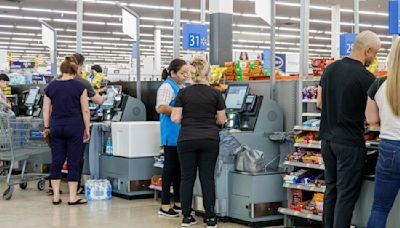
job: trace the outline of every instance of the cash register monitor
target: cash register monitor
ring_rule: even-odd
[[[29,92],[25,100],[25,106],[30,107],[34,106],[35,104],[36,98],[39,92],[39,89],[37,88],[31,88],[29,91]]]
[[[239,112],[243,111],[245,103],[245,100],[248,93],[249,87],[249,85],[242,84],[238,85],[229,85],[226,96],[225,104],[226,102],[226,108],[228,112]]]

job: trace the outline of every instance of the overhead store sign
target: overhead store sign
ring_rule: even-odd
[[[340,34],[340,55],[344,57],[345,57],[349,56],[353,48],[354,44],[357,34],[344,33],[346,34]]]
[[[271,0],[256,0],[255,3],[255,11],[256,15],[257,15],[265,21],[270,25],[271,25]]]
[[[13,61],[11,64],[11,69],[22,69],[35,68],[35,62],[27,62]]]
[[[400,22],[399,24],[400,18],[400,4],[399,0],[390,0],[388,3],[388,13],[389,11],[388,20],[388,28],[389,26],[388,32],[390,35],[399,34],[400,34]]]
[[[9,69],[8,52],[5,50],[0,50],[0,71],[3,70],[5,71]]]
[[[275,68],[280,69],[285,72],[286,68],[286,55],[284,54],[275,54]],[[269,70],[271,69],[271,54],[270,50],[265,50],[262,55],[264,63],[264,69]]]
[[[138,21],[138,17],[131,12],[124,8],[122,8],[122,17],[123,33],[124,33],[130,37],[135,41],[139,40],[138,39],[137,34],[138,36],[137,29]]]
[[[275,68],[281,70],[286,73],[291,74],[298,74],[300,70],[299,65],[300,67],[300,58],[299,54],[293,53],[279,53],[275,55]],[[265,50],[262,55],[264,63],[264,67],[266,70],[270,70],[271,66],[271,64],[270,59],[271,61],[270,54],[271,56],[270,50]]]
[[[55,36],[56,38],[55,30],[54,30],[48,26],[43,23],[42,24],[42,43],[46,46],[50,48],[50,50],[54,50],[55,48]]]
[[[190,50],[205,50],[207,49],[208,39],[207,25],[197,24],[184,24],[183,27],[183,37],[182,41],[183,49]]]

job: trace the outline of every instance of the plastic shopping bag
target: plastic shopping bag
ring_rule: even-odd
[[[251,149],[248,145],[243,145],[235,151],[236,158],[235,161],[235,169],[238,171],[252,173],[257,173],[264,172],[266,167],[266,163],[264,159],[264,154],[262,151],[256,150]]]

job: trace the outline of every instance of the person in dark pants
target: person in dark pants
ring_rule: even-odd
[[[204,57],[195,57],[191,62],[191,67],[192,79],[194,84],[180,91],[175,100],[175,105],[172,112],[171,119],[176,123],[182,123],[182,127],[179,134],[178,143],[178,152],[181,168],[181,194],[182,212],[184,217],[181,225],[187,227],[196,224],[196,220],[190,215],[193,195],[193,189],[198,169],[202,189],[205,212],[205,222],[208,227],[217,227],[217,222],[214,211],[215,203],[215,182],[214,175],[215,167],[219,152],[219,129],[218,125],[223,125],[226,121],[225,106],[225,102],[220,91],[214,89],[209,86],[210,76],[210,66]]]
[[[45,130],[44,132],[45,136],[50,134],[51,138],[52,161],[50,169],[50,177],[54,193],[53,200],[53,205],[59,205],[61,202],[60,191],[59,193],[62,174],[61,171],[65,160],[67,159],[68,167],[69,205],[85,204],[86,200],[80,199],[77,195],[77,184],[80,177],[79,168],[81,160],[82,144],[90,138],[90,121],[87,91],[80,82],[73,80],[77,73],[78,67],[76,60],[72,55],[65,58],[60,67],[62,74],[61,78],[53,80],[45,89],[45,96],[43,108],[43,114]]]
[[[91,101],[98,105],[100,105],[106,101],[107,97],[107,95],[102,96],[97,93],[90,82],[82,77],[82,70],[85,59],[83,55],[79,53],[76,53],[72,56],[74,56],[77,62],[78,66],[78,70],[77,75],[74,79],[82,83],[87,91],[89,97]],[[81,161],[79,172],[82,177],[82,173],[84,164],[84,158],[86,147],[88,147],[88,142],[83,145]],[[84,194],[84,188],[81,184],[81,177],[78,182],[78,194]]]
[[[174,103],[174,100],[181,88],[183,88],[183,83],[185,78],[188,73],[188,67],[186,61],[179,59],[174,59],[167,68],[163,70],[162,77],[165,81],[160,87],[157,92],[156,110],[160,115],[160,124],[161,140],[164,150],[164,165],[162,175],[162,198],[161,207],[158,212],[158,214],[168,217],[177,217],[181,211],[180,198],[180,186],[181,178],[180,165],[177,150],[177,143],[180,125],[172,122],[170,117]],[[174,205],[171,209],[171,183],[173,184],[174,194]]]
[[[368,224],[368,228],[386,228],[387,219],[400,188],[400,99],[400,90],[399,86],[400,74],[400,62],[399,58],[400,54],[400,37],[393,42],[388,59],[388,77],[378,79],[373,83],[368,92],[368,98],[366,112],[367,122],[372,125],[380,125],[380,131],[379,156],[376,166],[374,200]]]
[[[367,92],[375,78],[365,67],[371,64],[380,48],[380,41],[378,37],[374,32],[366,31],[359,34],[356,39],[350,56],[336,61],[328,66],[322,76],[319,88],[318,99],[318,107],[322,106],[321,123],[319,135],[322,140],[322,154],[325,166],[325,176],[326,188],[324,201],[323,222],[325,228],[350,228],[352,216],[355,204],[359,196],[362,180],[364,167],[366,162],[366,149],[364,137],[365,107],[366,109]]]
[[[88,96],[93,103],[100,105],[105,102],[106,98],[107,100],[107,95],[102,96],[97,93],[90,82],[82,77],[82,70],[85,59],[83,55],[79,53],[76,53],[72,56],[75,57],[75,58],[78,65],[77,75],[75,76],[74,80],[78,81],[83,84],[83,85],[87,91]],[[82,150],[82,154],[80,167],[79,172],[82,177],[82,173],[84,164],[84,159],[86,147],[88,146],[88,143],[84,143]],[[84,194],[84,188],[81,184],[81,177],[78,182],[78,191],[77,189],[78,194]],[[52,195],[54,194],[52,188],[51,183],[50,181],[49,190],[49,194]]]

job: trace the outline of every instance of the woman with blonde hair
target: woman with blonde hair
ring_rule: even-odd
[[[172,121],[181,125],[178,141],[178,153],[181,169],[181,204],[183,217],[182,226],[187,227],[196,224],[195,219],[190,215],[193,195],[193,189],[198,169],[204,199],[205,217],[205,222],[208,227],[217,227],[217,223],[214,212],[215,202],[215,187],[214,172],[217,159],[219,152],[219,125],[223,125],[226,121],[225,106],[225,102],[220,91],[211,88],[209,84],[211,69],[209,64],[204,57],[199,56],[194,58],[190,63],[191,67],[191,76],[193,84],[180,91],[175,100],[175,104],[171,116]]]
[[[368,228],[384,228],[386,225],[387,218],[400,187],[400,37],[393,44],[388,59],[388,78],[378,78],[372,85],[368,92],[368,101],[366,111],[366,117],[369,124],[380,124],[380,135],[381,141],[379,145],[379,158],[376,166],[375,181],[375,187],[374,200],[368,224]]]

